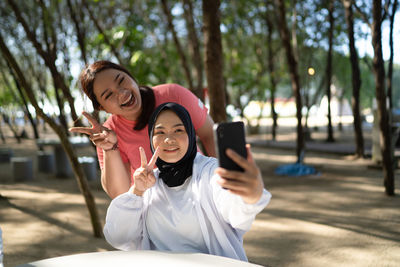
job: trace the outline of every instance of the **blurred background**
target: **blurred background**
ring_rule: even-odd
[[[78,76],[84,66],[98,60],[109,60],[127,67],[140,84],[153,86],[164,83],[177,83],[189,89],[206,104],[214,121],[242,120],[246,123],[248,139],[261,146],[280,144],[296,151],[295,157],[285,158],[278,164],[291,162],[302,163],[305,158],[305,151],[313,147],[324,153],[331,149],[351,154],[353,159],[339,158],[345,163],[339,171],[334,170],[330,183],[352,167],[366,174],[354,183],[354,188],[365,179],[383,176],[383,182],[378,183],[389,197],[395,195],[395,175],[400,155],[400,23],[398,0],[240,0],[230,1],[204,0],[200,1],[184,0],[2,0],[0,5],[0,153],[3,173],[0,177],[5,188],[0,198],[5,207],[3,215],[18,211],[43,216],[42,212],[26,208],[32,201],[17,204],[28,195],[28,190],[43,192],[38,189],[22,188],[19,196],[14,190],[15,171],[9,163],[12,156],[24,156],[24,163],[32,169],[32,163],[25,156],[34,157],[34,170],[40,155],[48,167],[53,152],[66,161],[57,161],[61,167],[72,166],[61,170],[76,177],[90,215],[94,236],[101,237],[101,224],[87,182],[91,177],[98,178],[98,174],[82,169],[98,161],[77,160],[83,156],[97,157],[87,140],[78,140],[67,131],[69,127],[89,124],[81,115],[82,111],[90,112],[103,122],[108,114],[93,111],[91,103],[79,89]],[[273,162],[264,151],[257,154],[266,162],[263,171],[267,180],[273,177]],[[94,192],[100,200],[102,218],[108,201],[98,180]],[[64,191],[63,183],[45,178],[44,184],[55,187],[55,192]],[[320,164],[335,162],[340,155],[325,159],[315,155],[313,160],[321,158]],[[91,230],[88,222],[80,223],[85,229],[77,232],[80,237]],[[12,237],[16,248],[25,235],[25,231],[17,238]],[[14,227],[13,220],[9,215],[6,227]],[[365,192],[360,192],[354,199],[365,199]],[[15,252],[12,261],[18,263],[20,253]],[[339,224],[345,224],[356,208]],[[285,242],[276,252],[284,251],[287,246]],[[366,158],[369,162],[359,162],[350,160]],[[72,221],[78,221],[83,218],[79,213]],[[252,260],[263,253],[253,252]],[[55,151],[46,151],[46,146],[53,146]],[[361,232],[368,227],[358,223]],[[68,211],[59,204],[60,213]],[[86,145],[84,149],[76,149],[79,144]],[[44,258],[57,254],[51,253],[39,257]],[[53,225],[54,219],[45,218]],[[64,225],[63,216],[58,220]],[[388,213],[395,216],[391,208]],[[367,164],[373,171],[367,170]]]

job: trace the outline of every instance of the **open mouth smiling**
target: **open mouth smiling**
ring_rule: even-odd
[[[134,94],[130,94],[130,96],[119,106],[123,107],[127,107],[130,106],[134,103],[135,99],[133,95]]]

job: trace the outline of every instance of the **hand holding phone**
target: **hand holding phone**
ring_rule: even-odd
[[[247,158],[247,154],[245,136],[245,131],[243,122],[239,121],[240,122],[225,122],[214,125],[214,137],[216,146],[217,156],[219,162],[219,166],[226,169],[231,170],[240,171],[244,171],[242,167],[241,167],[230,158],[226,154],[226,149],[229,148],[233,150],[240,155],[245,158]]]
[[[246,147],[245,134],[244,126],[243,122],[229,122],[227,123],[221,123],[214,126],[214,135],[218,160],[221,168],[217,168],[216,172],[221,178],[216,182],[219,184],[225,189],[232,193],[242,197],[243,201],[250,204],[255,203],[260,199],[263,193],[264,187],[261,173],[254,160],[249,146]],[[233,150],[236,153],[228,153],[230,156],[225,153],[228,148]],[[241,166],[240,166],[235,162],[239,162]]]

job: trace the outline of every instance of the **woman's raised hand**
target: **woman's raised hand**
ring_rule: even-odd
[[[68,130],[71,132],[76,132],[86,134],[88,135],[93,144],[105,150],[109,150],[114,148],[117,143],[117,137],[115,133],[111,130],[107,128],[102,125],[92,116],[88,112],[83,112],[82,115],[84,115],[87,119],[91,125],[91,127],[73,127]]]
[[[147,162],[147,158],[144,150],[143,147],[139,147],[141,162],[141,166],[135,170],[133,177],[134,178],[133,193],[137,195],[142,196],[143,194],[146,190],[154,185],[156,180],[154,174],[153,169],[159,154],[159,147],[156,149],[152,157],[148,163]]]
[[[235,162],[244,169],[244,172],[235,171],[231,171],[220,167],[216,169],[216,173],[221,177],[217,182],[223,187],[227,189],[234,194],[240,195],[245,202],[250,204],[255,203],[261,198],[264,186],[262,178],[261,173],[254,160],[251,153],[250,149],[250,145],[246,145],[247,153],[247,159],[242,157],[231,149],[227,149],[226,152],[227,156],[231,158]]]

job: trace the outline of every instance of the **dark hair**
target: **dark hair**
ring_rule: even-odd
[[[134,130],[140,130],[144,128],[148,123],[150,117],[155,107],[155,98],[154,94],[153,89],[147,86],[140,85],[127,69],[122,66],[109,61],[102,60],[93,63],[85,66],[85,67],[80,74],[79,78],[80,84],[82,90],[89,98],[92,102],[93,107],[96,111],[100,109],[100,105],[96,98],[93,88],[94,83],[96,75],[102,71],[109,69],[116,69],[121,71],[125,73],[130,77],[138,84],[142,101],[142,111],[134,128]]]

